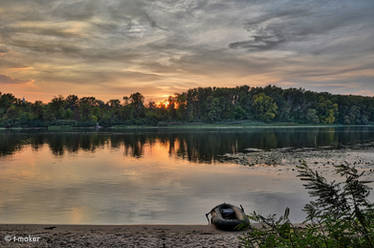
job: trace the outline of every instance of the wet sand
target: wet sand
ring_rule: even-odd
[[[243,232],[226,232],[217,230],[214,226],[210,225],[25,225],[13,224],[11,225],[0,225],[0,247],[49,247],[53,248],[60,247],[92,247],[96,248],[117,247],[232,247],[239,247],[239,241],[238,236]],[[31,238],[31,242],[22,241],[14,241],[14,237]]]

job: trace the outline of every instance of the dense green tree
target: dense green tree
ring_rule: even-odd
[[[311,123],[316,124],[320,123],[320,120],[316,109],[310,108],[309,108],[307,112],[306,117],[307,121]]]
[[[129,96],[130,102],[131,116],[134,118],[141,118],[145,117],[145,110],[144,101],[144,97],[141,93],[137,92],[132,94]]]
[[[212,122],[218,121],[222,120],[222,111],[220,100],[219,98],[214,98],[213,96],[209,96],[207,100],[208,102],[208,108],[207,119]]]
[[[188,116],[187,115],[187,94],[185,93],[179,94],[177,93],[175,97],[176,99],[176,110],[177,120],[187,120]]]
[[[261,93],[253,96],[253,100],[252,105],[255,112],[255,116],[259,119],[265,121],[270,121],[274,119],[275,119],[276,115],[277,115],[278,107],[277,105],[271,97],[264,94],[265,93]]]
[[[70,96],[66,97],[65,102],[65,106],[70,109],[73,110],[76,108],[78,108],[79,104],[79,100],[78,96],[74,95],[68,95]]]
[[[338,105],[334,103],[330,100],[323,97],[321,97],[317,106],[318,109],[321,122],[325,124],[331,124],[335,122],[337,111],[338,113]]]

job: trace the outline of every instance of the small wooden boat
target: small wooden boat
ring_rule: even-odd
[[[240,208],[236,206],[227,203],[223,203],[213,208],[210,212],[206,214],[206,218],[207,218],[209,223],[209,215],[211,215],[210,223],[214,224],[218,229],[230,231],[240,230],[249,226],[249,220],[247,216],[244,211],[243,207],[240,204]]]

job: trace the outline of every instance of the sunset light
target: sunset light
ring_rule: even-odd
[[[157,104],[157,105],[162,108],[167,108],[169,105],[170,104],[168,100],[164,100],[160,102]]]
[[[113,247],[234,247],[253,248],[262,247],[305,248],[374,247],[374,209],[372,187],[374,154],[374,0],[126,0],[0,0],[0,247],[85,247],[90,248]]]

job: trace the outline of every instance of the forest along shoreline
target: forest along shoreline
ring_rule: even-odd
[[[231,88],[213,87],[195,88],[170,96],[159,102],[149,101],[145,102],[145,98],[139,91],[119,99],[101,100],[94,97],[79,97],[75,95],[70,95],[66,97],[60,96],[55,97],[48,102],[37,101],[33,102],[15,97],[12,93],[0,93],[0,127],[6,128],[13,127],[93,127],[110,127],[120,125],[144,125],[157,126],[170,125],[170,122],[181,123],[201,122],[214,123],[225,121],[246,121],[270,123],[288,122],[315,125],[329,125],[333,124],[350,125],[365,125],[374,123],[374,97],[351,95],[336,95],[325,92],[316,92],[293,88],[284,89],[271,85],[264,87],[251,87],[246,85]]]
[[[310,167],[319,171],[326,172],[334,170],[334,165],[348,164],[353,165],[358,169],[364,171],[374,174],[374,142],[369,142],[367,143],[351,145],[327,146],[299,148],[292,147],[269,149],[248,148],[243,152],[232,154],[227,153],[219,157],[218,161],[223,162],[228,162],[248,166],[268,166],[277,167],[282,170],[296,170],[295,166],[300,164],[305,161]]]
[[[230,129],[244,129],[242,130],[249,129],[282,128],[282,129],[293,128],[338,128],[361,127],[374,128],[374,124],[358,125],[347,125],[337,124],[321,125],[323,124],[315,125],[308,124],[286,123],[265,123],[246,121],[241,121],[239,122],[225,122],[211,123],[197,122],[177,123],[173,122],[169,123],[164,123],[161,125],[118,125],[105,127],[99,126],[74,126],[68,125],[25,127],[0,127],[0,131],[19,131],[17,130],[27,131],[39,130],[46,131],[44,130],[53,131],[79,131],[92,130],[96,131],[100,130],[105,131],[112,131],[143,130],[148,130],[146,129],[154,130],[161,129],[159,130],[170,129],[196,130],[203,129],[201,130],[210,129],[216,130],[223,129],[225,130]]]

